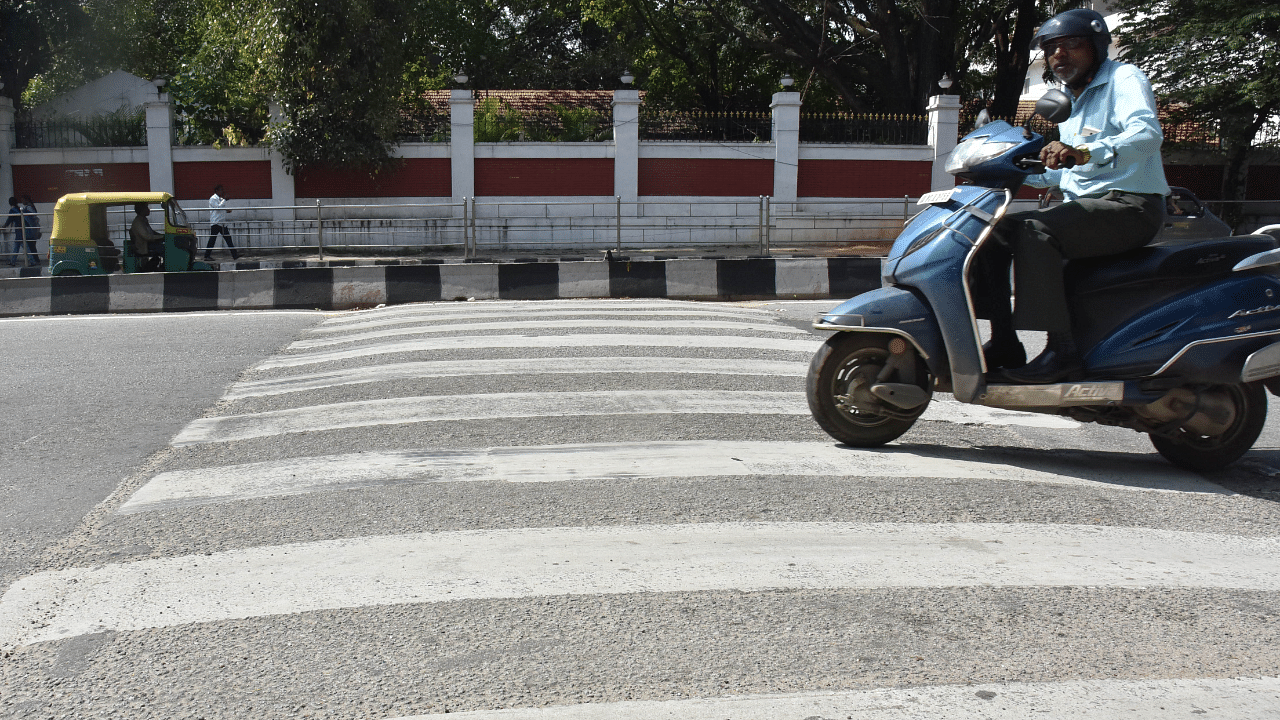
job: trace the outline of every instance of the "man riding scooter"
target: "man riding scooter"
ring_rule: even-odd
[[[1047,66],[1074,97],[1070,117],[1058,126],[1061,140],[1048,143],[1039,154],[1048,171],[1027,177],[1026,184],[1038,187],[1061,187],[1066,202],[1055,207],[1009,214],[997,228],[997,242],[988,243],[974,260],[974,286],[983,290],[975,300],[977,316],[990,320],[992,333],[982,352],[989,370],[1000,370],[1008,381],[1040,385],[1075,379],[1084,366],[1073,335],[1063,276],[1064,260],[1114,255],[1146,245],[1157,235],[1163,221],[1164,197],[1169,194],[1160,153],[1162,138],[1154,97],[1147,78],[1137,67],[1107,58],[1111,35],[1100,13],[1078,8],[1064,12],[1045,22],[1033,40],[1033,47],[1043,50]],[[1025,366],[1025,351],[1014,329],[1048,331],[1048,341],[1044,352]],[[1016,309],[1010,306],[1009,266],[1012,260],[1016,287]]]

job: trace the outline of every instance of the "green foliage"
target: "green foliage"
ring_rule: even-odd
[[[638,86],[646,89],[646,106],[667,109],[702,109],[714,112],[757,109],[768,105],[772,93],[780,89],[778,82],[784,72],[796,72],[794,61],[774,59],[744,40],[730,25],[726,18],[740,16],[745,10],[740,1],[711,3],[694,0],[683,2],[668,2],[661,0],[588,0],[583,7],[587,17],[615,36],[616,43],[632,58]]]
[[[545,112],[525,112],[504,103],[498,98],[490,96],[483,99],[475,106],[475,142],[581,142],[606,140],[612,134],[612,128],[600,112],[591,108],[570,108],[560,105],[551,105]]]
[[[555,139],[562,142],[595,142],[608,140],[612,133],[612,127],[606,123],[606,118],[598,111],[587,107],[570,108],[554,104],[551,109],[558,118],[560,129],[559,134]]]
[[[1262,128],[1280,118],[1280,5],[1247,0],[1119,0],[1116,10],[1138,14],[1139,21],[1126,24],[1118,35],[1126,47],[1125,59],[1145,69],[1160,96],[1180,104],[1181,117],[1217,126],[1226,160],[1222,190],[1224,199],[1242,199],[1244,194],[1248,152]]]
[[[480,101],[475,107],[474,136],[476,142],[509,142],[523,139],[523,116],[521,112],[502,103],[495,97],[488,97]]]
[[[282,108],[282,118],[269,127],[268,140],[282,153],[290,170],[307,165],[385,165],[391,161],[391,151],[397,138],[400,88],[404,59],[403,33],[397,27],[409,10],[408,0],[277,0],[251,31],[263,53],[259,65],[260,82],[265,81]]]

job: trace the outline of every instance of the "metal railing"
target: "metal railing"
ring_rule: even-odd
[[[425,258],[458,257],[470,259],[546,254],[596,255],[612,252],[694,255],[729,252],[766,256],[779,249],[842,251],[853,247],[879,244],[880,253],[920,208],[912,195],[900,199],[780,201],[768,196],[749,198],[648,200],[628,203],[619,197],[558,201],[515,201],[469,197],[452,202],[373,205],[316,203],[290,206],[244,206],[229,208],[231,215],[222,224],[229,228],[236,250],[260,261],[274,255],[313,256],[320,260],[347,257]],[[1243,201],[1243,232],[1280,215],[1280,201]],[[133,208],[117,207],[108,210],[108,238],[119,248],[128,240]],[[209,238],[208,208],[194,206],[185,211],[197,234],[197,255],[205,253]],[[27,242],[15,252],[13,231],[0,233],[0,265],[26,264]],[[41,233],[36,252],[43,259],[48,250],[52,213],[40,213]],[[1205,201],[1206,205],[1221,215],[1222,201]],[[214,246],[220,257],[228,252],[220,239]]]
[[[801,113],[799,126],[800,142],[843,144],[881,144],[926,145],[928,140],[928,118],[922,115],[893,114],[810,113]]]
[[[620,198],[558,201],[514,201],[467,197],[458,202],[376,205],[328,204],[318,201],[312,205],[230,208],[233,220],[222,223],[230,229],[238,251],[315,254],[321,261],[329,256],[412,256],[457,255],[470,260],[491,255],[543,252],[601,253],[605,251],[654,252],[737,247],[753,254],[768,255],[779,238],[784,244],[808,246],[883,241],[894,237],[907,219],[911,200],[779,202],[768,196],[716,200],[624,201]],[[196,225],[202,247],[208,241],[207,209],[191,208],[186,212]],[[123,216],[112,230],[128,237]]]
[[[772,114],[768,112],[710,112],[696,111],[686,112],[642,110],[639,117],[640,139],[652,141],[679,141],[770,142],[772,138]]]
[[[15,144],[17,148],[30,149],[88,147],[130,147],[146,145],[146,130],[143,111],[124,112],[84,119],[46,119],[20,118],[15,121]]]

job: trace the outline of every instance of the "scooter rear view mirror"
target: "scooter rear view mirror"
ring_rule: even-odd
[[[1053,123],[1061,123],[1071,115],[1072,100],[1070,96],[1060,90],[1051,89],[1042,96],[1035,104],[1034,113]]]

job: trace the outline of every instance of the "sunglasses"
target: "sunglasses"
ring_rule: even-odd
[[[1041,46],[1045,56],[1050,56],[1060,49],[1068,52],[1082,49],[1090,44],[1090,39],[1086,37],[1078,36],[1067,37],[1044,41]]]

